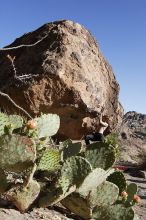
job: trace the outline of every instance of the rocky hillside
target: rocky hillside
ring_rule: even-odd
[[[80,139],[83,135],[99,126],[98,114],[104,106],[104,115],[109,115],[111,127],[113,130],[121,120],[123,113],[123,109],[118,100],[119,90],[119,85],[115,78],[114,74],[111,67],[102,54],[97,43],[89,31],[79,24],[71,21],[61,20],[63,21],[52,22],[47,24],[32,32],[28,33],[17,39],[9,46],[0,50],[0,90],[9,94],[12,99],[19,105],[28,111],[32,116],[37,115],[41,112],[46,113],[57,113],[61,119],[61,126],[59,132],[60,138],[65,138]],[[20,111],[5,97],[0,96],[0,108],[11,113]],[[8,53],[10,55],[16,68],[17,74],[15,74],[11,64],[11,60],[7,58]]]
[[[119,135],[119,139],[121,144],[122,150],[121,155],[123,160],[126,161],[140,163],[145,161],[146,159],[146,116],[145,114],[141,114],[134,111],[129,111],[131,112],[128,112],[124,115],[122,123],[120,128]]]

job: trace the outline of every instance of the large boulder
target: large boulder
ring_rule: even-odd
[[[129,111],[131,112],[128,112],[124,115],[122,123],[120,127],[119,134],[119,139],[121,147],[121,159],[126,162],[136,163],[139,164],[139,165],[144,163],[146,169],[146,116],[145,114],[141,114],[134,111]]]
[[[99,47],[95,40],[92,36],[89,31],[79,24],[71,21],[64,20],[46,24],[35,31],[28,33],[17,39],[9,46],[0,50],[0,90],[6,93],[19,105],[29,112],[33,116],[37,116],[40,112],[49,113],[57,113],[61,118],[61,126],[59,132],[60,139],[69,137],[73,139],[79,139],[86,133],[99,127],[98,114],[104,106],[103,114],[109,116],[111,129],[114,129],[121,121],[123,113],[123,109],[118,100],[119,90],[119,85],[116,80],[111,67],[100,52]],[[20,110],[14,107],[7,97],[0,96],[0,108],[10,113],[15,112],[23,113]],[[23,79],[21,78],[14,77],[14,70],[9,60],[6,56],[10,54],[12,58],[15,56],[14,62],[18,76],[24,75]]]

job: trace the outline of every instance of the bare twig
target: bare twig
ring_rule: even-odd
[[[24,109],[15,103],[12,99],[13,98],[9,98],[11,97],[7,94],[0,91],[0,95],[7,98],[16,108],[20,110],[24,113],[31,119],[32,119],[31,115]]]
[[[38,44],[44,40],[44,39],[48,37],[48,34],[46,35],[36,42],[32,44],[27,44],[29,45],[25,44],[27,45],[23,44],[15,47],[10,47],[8,48],[9,47],[5,48],[0,48],[0,51],[7,51],[21,48],[26,47],[32,47]]]
[[[32,78],[32,74],[24,74],[20,76],[17,76],[17,73],[16,68],[14,63],[15,57],[15,55],[12,59],[12,56],[8,54],[7,57],[10,61],[12,65],[14,73],[14,78],[19,80],[23,82],[25,79],[29,79]],[[35,76],[37,76],[36,74]]]
[[[7,57],[10,61],[12,65],[14,72],[14,78],[17,78],[17,73],[16,68],[14,63],[15,57],[15,55],[12,59],[12,55],[11,57],[8,53]]]

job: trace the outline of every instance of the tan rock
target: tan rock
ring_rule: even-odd
[[[111,67],[100,52],[99,47],[92,35],[84,27],[77,23],[70,21],[63,20],[47,24],[33,32],[31,32],[15,40],[9,47],[13,47],[24,44],[25,45],[29,45],[34,43],[41,39],[43,36],[47,36],[40,42],[29,47],[28,46],[24,46],[7,51],[0,51],[0,56],[1,60],[0,65],[0,90],[1,90],[7,93],[21,106],[34,116],[39,114],[40,112],[49,113],[57,113],[61,118],[61,126],[59,131],[59,135],[61,139],[69,137],[73,139],[79,139],[86,133],[99,127],[99,121],[96,114],[101,111],[101,110],[104,105],[104,110],[103,114],[109,116],[111,128],[114,129],[121,120],[123,110],[118,100],[119,86],[116,80]],[[27,74],[32,77],[22,82],[18,79],[13,79],[13,71],[9,61],[5,56],[9,53],[12,57],[15,56],[15,63],[18,75]],[[9,112],[19,112],[5,97],[0,96],[0,107]],[[89,123],[84,123],[86,118],[89,118]]]

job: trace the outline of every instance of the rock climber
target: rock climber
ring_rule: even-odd
[[[90,141],[99,141],[103,142],[104,140],[104,132],[107,128],[109,126],[108,121],[109,120],[108,116],[103,116],[102,112],[100,115],[99,122],[99,131],[97,132],[92,132],[91,134],[87,134],[84,138],[86,145],[89,145],[90,143]]]

